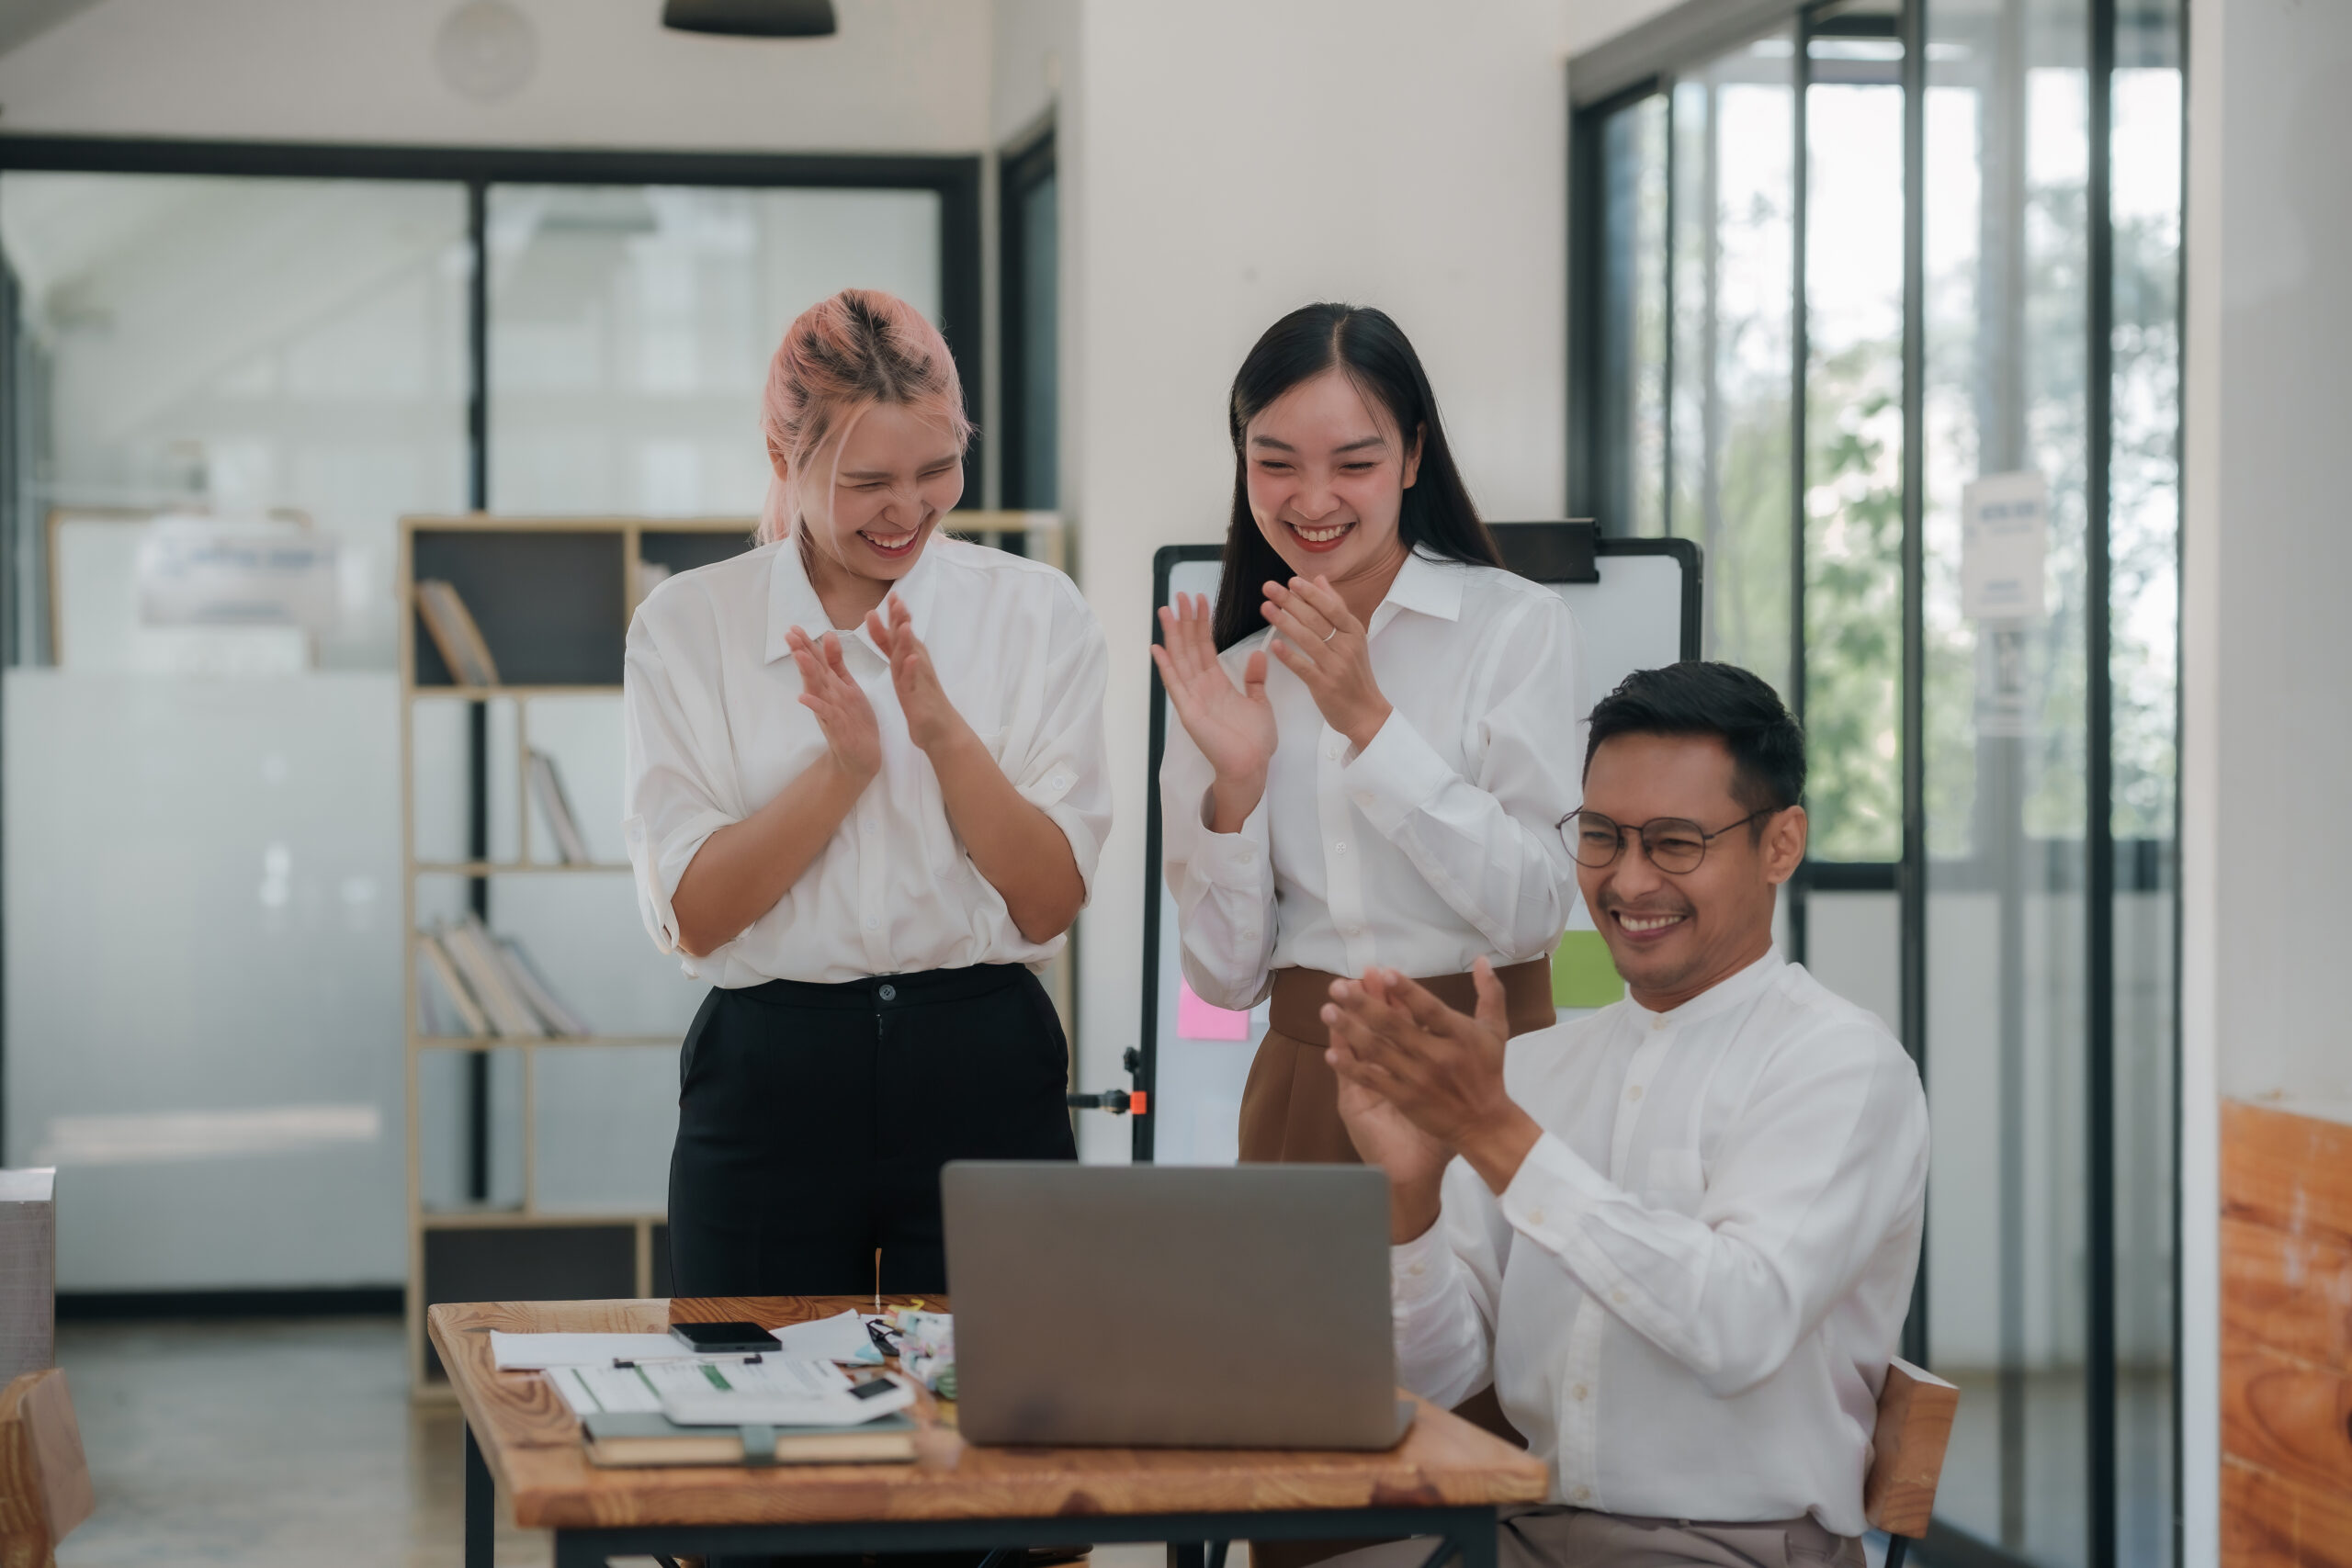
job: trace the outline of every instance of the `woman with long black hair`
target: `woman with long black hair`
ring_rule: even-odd
[[[1180,721],[1160,770],[1166,874],[1179,908],[1183,976],[1205,1002],[1244,1010],[1272,994],[1272,1023],[1251,1064],[1241,1111],[1238,1149],[1244,1161],[1355,1161],[1340,1115],[1321,1013],[1331,980],[1379,964],[1416,977],[1466,1011],[1473,1004],[1470,966],[1484,955],[1504,982],[1514,1034],[1553,1021],[1549,963],[1575,895],[1574,867],[1555,824],[1578,803],[1581,660],[1577,628],[1557,594],[1507,571],[1456,468],[1420,359],[1395,322],[1379,310],[1326,303],[1294,310],[1265,332],[1237,373],[1227,411],[1237,472],[1216,604],[1183,594],[1162,611],[1154,660]]]

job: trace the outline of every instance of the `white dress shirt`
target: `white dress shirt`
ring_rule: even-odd
[[[624,705],[627,780],[625,830],[646,926],[662,950],[679,952],[684,973],[732,989],[778,978],[833,984],[876,975],[1002,963],[1043,964],[1065,941],[1028,942],[952,829],[931,761],[910,740],[884,657],[863,628],[840,633],[844,665],[875,708],[883,765],[823,851],[777,904],[732,941],[698,959],[681,950],[672,898],[686,867],[713,831],[752,814],[815,762],[828,748],[816,716],[797,701],[803,685],[786,637],[795,626],[819,640],[831,627],[791,539],[667,579],[639,606],[627,637]],[[1107,647],[1095,617],[1069,580],[1047,565],[936,535],[896,588],[950,698],[1021,794],[1062,829],[1090,891],[1112,810],[1102,723]]]
[[[1921,1242],[1928,1160],[1928,1110],[1914,1065],[1878,1019],[1827,991],[1801,968],[1771,954],[1669,1013],[1650,1014],[1631,1000],[1510,1041],[1504,1067],[1509,1092],[1545,1130],[1500,1200],[1459,1159],[1445,1173],[1442,1221],[1391,1254],[1400,1374],[1418,1393],[1450,1406],[1493,1382],[1503,1409],[1553,1471],[1555,1501],[1619,1514],[1717,1521],[1784,1519],[1809,1513],[1836,1534],[1859,1535],[1876,1398],[1907,1309]]]
[[[1280,735],[1261,799],[1237,833],[1215,834],[1204,824],[1214,770],[1179,722],[1170,721],[1160,773],[1165,872],[1180,913],[1182,972],[1195,993],[1214,1006],[1246,1010],[1269,993],[1272,970],[1295,966],[1351,976],[1376,963],[1416,976],[1464,973],[1481,954],[1500,965],[1547,955],[1556,945],[1575,897],[1574,863],[1555,825],[1580,799],[1583,716],[1580,637],[1570,612],[1555,592],[1499,569],[1409,555],[1366,628],[1374,675],[1393,713],[1361,751],[1325,722],[1305,683],[1270,655],[1266,689]],[[1250,654],[1267,644],[1271,627],[1231,647],[1219,659],[1238,684]]]

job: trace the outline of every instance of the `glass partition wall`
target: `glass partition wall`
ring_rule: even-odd
[[[1905,1350],[1964,1389],[1927,1560],[2100,1567],[2174,1562],[2174,1102],[2181,21],[2177,0],[2125,8],[2096,0],[1868,0],[1784,8],[1768,30],[1623,68],[1577,107],[1573,367],[1579,494],[1609,530],[1691,536],[1707,547],[1706,649],[1771,679],[1804,718],[1813,745],[1811,855],[1790,900],[1789,944],[1827,984],[1885,1015],[1923,1066],[1935,1136],[1927,1254]]]
[[[78,1220],[61,1247],[59,1284],[70,1293],[394,1286],[408,1271],[403,1224],[404,988],[397,519],[406,513],[753,517],[768,482],[756,424],[766,361],[788,319],[849,283],[892,288],[934,317],[978,389],[978,159],[654,156],[10,140],[0,151],[0,533],[6,787],[5,1156],[64,1166]],[[527,742],[557,762],[597,865],[549,875],[516,863],[515,703],[448,699],[420,705],[413,776],[420,818],[446,830],[424,859],[483,872],[417,877],[419,920],[476,915],[527,944],[550,985],[608,1032],[675,1039],[696,992],[644,938],[618,849],[618,699],[607,694],[534,703]],[[414,1186],[428,1212],[510,1209],[535,1184],[542,1210],[660,1212],[674,1105],[673,1046],[548,1052],[527,1128],[517,1051],[424,1053]],[[329,552],[334,587],[315,626],[151,626],[140,554],[159,515],[260,530]]]

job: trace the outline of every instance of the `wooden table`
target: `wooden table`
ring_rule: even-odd
[[[493,1476],[507,1488],[518,1527],[552,1529],[555,1568],[601,1568],[609,1555],[779,1554],[1012,1548],[1124,1541],[1169,1541],[1171,1568],[1198,1568],[1211,1541],[1441,1536],[1440,1555],[1460,1554],[1463,1568],[1495,1568],[1497,1506],[1542,1500],[1549,1481],[1540,1462],[1448,1413],[1421,1402],[1405,1441],[1387,1452],[988,1448],[965,1443],[952,1427],[952,1413],[925,1399],[913,1464],[601,1469],[587,1462],[577,1421],[544,1375],[495,1371],[488,1331],[662,1332],[673,1320],[753,1320],[770,1327],[871,1306],[871,1298],[718,1298],[434,1305],[427,1326],[466,1416],[466,1568],[492,1568]]]

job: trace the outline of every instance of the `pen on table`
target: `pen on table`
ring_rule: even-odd
[[[763,1354],[755,1352],[741,1356],[728,1355],[712,1356],[692,1355],[666,1357],[614,1358],[612,1364],[615,1370],[633,1369],[641,1366],[673,1364],[751,1365],[763,1363]]]

